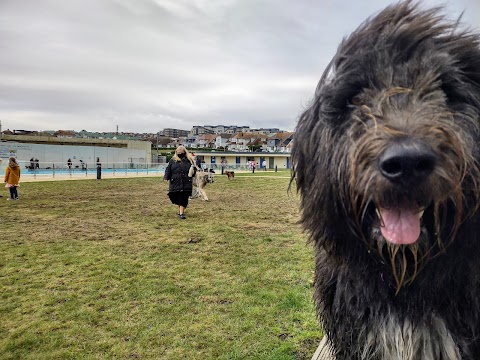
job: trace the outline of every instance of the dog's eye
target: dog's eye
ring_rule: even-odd
[[[359,96],[354,96],[351,100],[351,102],[350,100],[351,105],[356,106],[360,106],[362,105],[362,101]]]

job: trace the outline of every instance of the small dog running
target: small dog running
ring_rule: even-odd
[[[233,180],[235,176],[235,175],[234,171],[224,171],[224,173],[228,178],[228,180]]]
[[[480,108],[480,36],[471,31],[462,29],[460,23],[446,20],[441,8],[425,9],[408,0],[389,7],[365,22],[340,44],[337,53],[320,79],[312,104],[301,116],[297,126],[292,154],[293,169],[292,177],[301,196],[301,222],[314,245],[316,256],[314,297],[317,311],[327,337],[328,360],[480,360],[480,218],[479,214]]]

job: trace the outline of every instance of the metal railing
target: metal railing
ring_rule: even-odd
[[[74,165],[69,165],[64,162],[39,162],[19,161],[22,172],[22,176],[32,177],[51,178],[60,177],[64,178],[97,177],[97,165],[94,163],[91,164],[85,163]],[[167,164],[129,163],[111,163],[101,164],[101,169],[102,175],[115,176],[163,175]],[[2,166],[3,170],[6,164],[4,163]]]
[[[46,178],[90,178],[95,178],[97,175],[97,167],[95,163],[90,164],[86,163],[68,165],[66,162],[40,162],[18,161],[21,168],[21,173],[22,177],[29,177],[45,179]],[[154,175],[163,176],[167,163],[144,163],[118,162],[116,163],[102,163],[101,168],[102,175],[108,177],[113,177],[118,176],[120,177]],[[206,169],[211,169],[220,174],[227,170],[252,172],[252,164],[236,164],[232,165],[228,164],[207,164],[205,163],[201,165]],[[0,174],[4,174],[8,161],[4,160],[0,167]],[[265,170],[261,167],[257,165],[256,170],[258,171]],[[273,168],[269,168],[267,164],[267,170],[273,170]]]

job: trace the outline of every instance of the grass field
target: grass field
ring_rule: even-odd
[[[288,172],[257,172],[253,174],[239,174],[233,182],[217,174],[215,183],[206,186],[210,202],[192,199],[186,212],[187,220],[178,220],[176,207],[171,204],[166,195],[168,185],[159,178],[137,178],[23,183],[19,190],[20,202],[6,201],[7,188],[0,199],[1,238],[0,243],[0,359],[307,359],[311,357],[321,337],[312,305],[313,251],[298,227],[298,199],[295,193],[287,194]]]

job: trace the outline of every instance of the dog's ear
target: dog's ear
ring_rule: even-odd
[[[480,87],[480,47],[475,45],[480,44],[480,37],[468,36],[459,36],[452,38],[451,45],[452,49],[449,54],[444,54],[443,58],[438,60],[439,67],[441,88],[445,95],[450,106],[458,107],[464,105],[469,105],[480,110],[480,93],[478,90]]]

